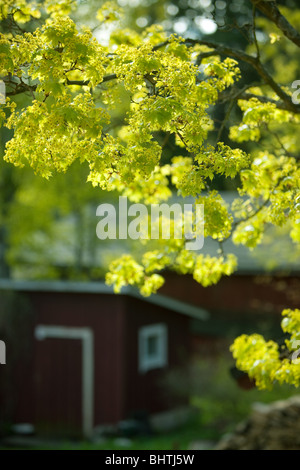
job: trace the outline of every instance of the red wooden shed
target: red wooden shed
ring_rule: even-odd
[[[125,289],[122,295],[115,295],[111,288],[102,283],[66,282],[62,281],[44,282],[1,280],[0,285],[0,338],[6,342],[6,365],[0,366],[0,399],[1,419],[15,423],[32,423],[38,432],[65,436],[80,435],[91,436],[95,427],[102,424],[115,423],[129,418],[142,411],[150,414],[167,409],[174,405],[166,394],[160,383],[164,373],[171,368],[184,364],[191,355],[190,320],[204,321],[208,316],[207,311],[193,305],[161,295],[143,298],[135,290]]]
[[[300,279],[298,273],[270,275],[260,275],[255,271],[236,274],[222,280],[215,286],[203,288],[190,277],[165,272],[166,282],[159,294],[146,298],[140,296],[134,289],[125,288],[120,295],[115,295],[111,288],[100,282],[66,282],[62,281],[44,282],[0,280],[0,339],[6,343],[6,365],[0,364],[0,422],[32,423],[38,432],[45,432],[56,436],[91,435],[97,425],[114,424],[143,412],[151,414],[170,409],[176,404],[161,385],[161,380],[169,370],[186,364],[194,354],[209,358],[217,350],[227,351],[232,339],[239,334],[261,332],[276,340],[283,333],[280,329],[281,311],[285,308],[299,308],[300,296]]]

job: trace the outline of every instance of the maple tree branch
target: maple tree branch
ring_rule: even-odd
[[[277,6],[275,1],[255,0],[250,0],[254,7],[262,13],[276,25],[283,33],[287,38],[299,47],[300,47],[300,34],[289,22],[281,13]]]
[[[264,81],[267,84],[271,87],[282,100],[285,104],[287,110],[296,113],[300,113],[300,106],[292,102],[291,98],[280,86],[272,77],[260,61],[258,57],[254,57],[239,50],[219,44],[214,43],[209,41],[193,39],[186,39],[185,43],[193,45],[197,44],[204,45],[213,49],[211,55],[216,55],[216,53],[234,58],[247,63],[253,68],[254,68]],[[206,57],[210,54],[206,53]]]
[[[281,101],[270,98],[263,95],[259,95],[241,90],[241,92],[233,95],[231,92],[225,92],[221,93],[220,97],[220,101],[223,102],[230,101],[237,98],[243,100],[247,100],[247,101],[253,98],[256,99],[262,103],[269,103],[273,104],[279,109],[289,111],[291,110],[289,108],[284,101]],[[296,114],[300,114],[300,107],[298,110],[294,111]]]
[[[33,85],[29,85],[24,83],[25,82],[18,83],[11,81],[4,80],[7,86],[11,88],[15,88],[11,91],[7,91],[5,96],[14,96],[23,93],[27,91],[33,92],[37,90],[36,89],[38,85],[37,84]],[[90,80],[71,80],[67,79],[66,81],[67,85],[88,86],[90,82],[88,81]],[[107,82],[113,80],[117,78],[117,74],[111,74],[104,76],[102,82],[98,84],[100,85],[105,82]]]
[[[85,80],[71,80],[67,79],[67,84],[69,85],[88,86],[90,82],[89,80],[83,81]],[[104,76],[102,80],[99,84],[100,85],[105,82],[112,81],[110,80],[114,80],[118,77],[117,76],[116,74],[111,74]]]
[[[256,7],[257,6],[253,5],[252,16],[252,30],[253,38],[255,46],[257,53],[257,57],[259,60],[260,56],[260,52],[258,43],[257,39],[256,30]]]

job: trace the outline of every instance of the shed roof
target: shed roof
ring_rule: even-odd
[[[267,273],[274,274],[284,272],[298,275],[300,271],[300,250],[290,237],[285,227],[275,227],[269,226],[261,245],[252,250],[241,244],[234,244],[231,238],[223,243],[224,254],[231,253],[235,254],[238,260],[237,275]],[[32,278],[32,274],[38,277],[42,257],[44,266],[51,266],[60,270],[67,270],[76,265],[77,248],[78,240],[74,215],[59,219],[58,236],[50,241],[46,239],[42,231],[37,231],[30,237],[30,245],[25,244],[20,250],[18,261],[13,270],[13,275],[19,277]],[[108,263],[125,253],[129,253],[140,256],[140,240],[120,239],[112,239],[100,240],[96,238],[96,232],[91,236],[98,220],[95,216],[97,207],[85,207],[85,217],[88,222],[81,246],[81,268],[88,271],[94,268],[102,268],[105,273],[108,269]],[[205,236],[203,248],[195,253],[216,256],[220,247],[217,241]],[[231,191],[219,191],[229,208],[238,196],[237,192]],[[192,197],[183,198],[173,194],[167,203],[192,204],[196,199]],[[112,202],[117,210],[117,202],[114,198]],[[64,237],[59,236],[63,233]]]
[[[91,282],[63,281],[59,280],[51,281],[34,281],[7,279],[0,279],[0,290],[10,290],[23,292],[28,291],[75,293],[102,294],[119,295],[114,293],[113,288],[107,285],[103,282]],[[154,294],[148,297],[144,297],[135,289],[129,286],[122,288],[122,295],[126,295],[130,297],[136,298],[144,301],[173,311],[194,318],[201,320],[205,320],[209,318],[209,312],[206,310],[194,305],[183,302],[165,295],[158,294]]]

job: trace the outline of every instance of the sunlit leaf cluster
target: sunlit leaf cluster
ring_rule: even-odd
[[[134,203],[155,204],[170,202],[173,195],[192,198],[192,204],[204,204],[204,236],[216,240],[216,254],[210,255],[187,249],[182,220],[171,220],[172,235],[168,238],[161,236],[170,220],[159,217],[161,227],[155,242],[145,235],[139,242],[143,252],[139,258],[127,253],[111,263],[106,279],[119,293],[124,286],[137,286],[143,295],[155,293],[164,283],[163,270],[172,269],[182,274],[189,274],[204,287],[216,284],[222,277],[231,275],[238,267],[235,256],[224,251],[222,243],[231,237],[233,242],[253,249],[263,241],[266,230],[271,225],[288,227],[291,243],[300,243],[299,105],[293,101],[282,66],[290,54],[294,59],[287,68],[286,75],[294,79],[299,51],[296,45],[299,38],[287,21],[278,22],[278,29],[270,19],[277,6],[271,1],[269,19],[260,16],[251,29],[251,43],[246,52],[206,41],[167,35],[160,25],[152,25],[139,33],[122,26],[123,11],[114,1],[106,2],[94,12],[94,29],[82,24],[76,15],[77,2],[72,0],[47,0],[43,2],[20,0],[2,0],[0,7],[0,74],[6,86],[6,101],[0,105],[0,124],[9,136],[4,153],[4,162],[33,170],[35,174],[48,180],[54,175],[71,171],[74,165],[81,162],[88,170],[87,181],[81,183],[106,191],[117,192]],[[256,380],[258,387],[271,387],[274,381],[299,384],[299,366],[288,359],[282,361],[277,343],[265,341],[260,335],[238,337],[232,348],[238,366]],[[297,340],[299,311],[285,311],[282,326],[292,336],[286,347],[293,351],[292,342]],[[218,184],[225,186],[229,181],[237,190],[237,196],[231,206],[225,203],[218,191]],[[249,86],[239,85],[240,79],[247,81],[247,76],[241,72],[245,63],[257,76]],[[300,22],[300,14],[283,9],[290,21]],[[220,121],[220,103],[226,106],[225,120]],[[108,32],[102,42],[97,35],[99,30]],[[257,24],[260,29],[262,40],[254,34]],[[224,129],[228,130],[228,138],[223,142]],[[253,2],[254,9],[260,7],[260,1]],[[195,216],[191,214],[191,226],[195,225]]]

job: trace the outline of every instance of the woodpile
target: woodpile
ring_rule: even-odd
[[[300,450],[300,396],[295,396],[286,400],[278,401],[268,405],[259,403],[253,404],[253,410],[249,418],[238,425],[233,433],[224,436],[216,446],[214,450]]]

